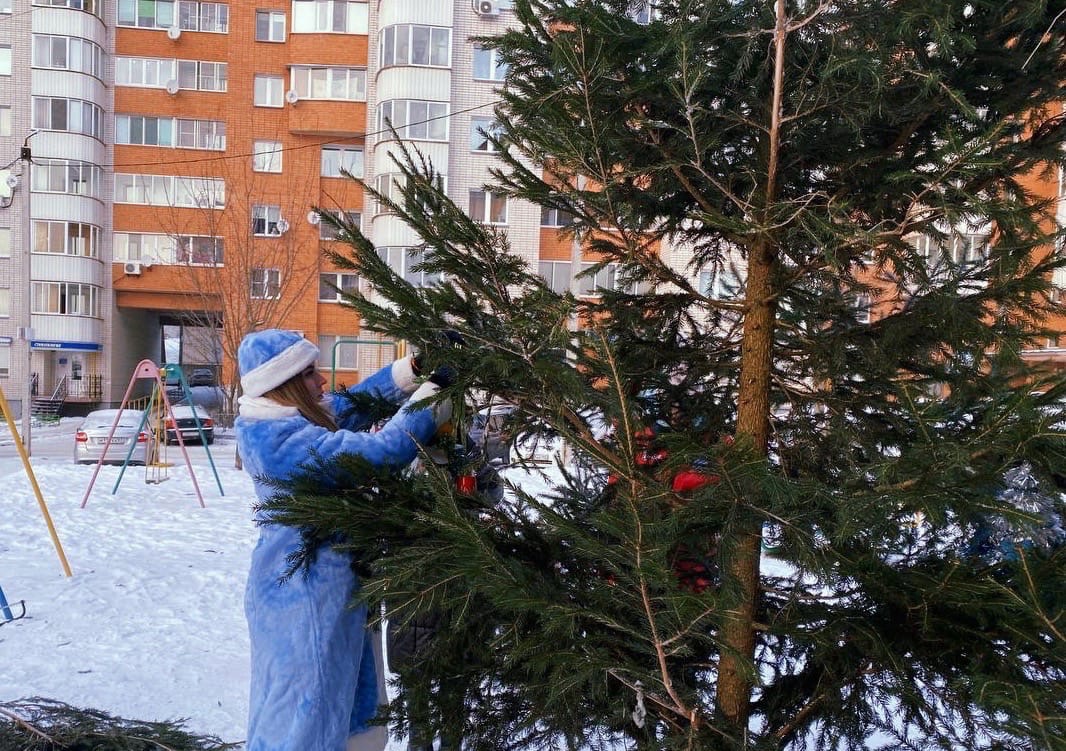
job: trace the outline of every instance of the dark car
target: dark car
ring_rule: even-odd
[[[202,442],[208,445],[214,444],[214,422],[204,409],[186,405],[174,405],[173,410],[173,420],[168,416],[164,416],[165,441],[168,445],[177,443],[179,431],[183,443],[201,442],[201,430],[203,435]]]
[[[188,379],[188,385],[193,387],[198,386],[214,386],[216,381],[214,371],[210,368],[195,368],[191,370]]]

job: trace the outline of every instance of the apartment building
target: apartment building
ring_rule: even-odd
[[[394,356],[395,346],[360,330],[358,317],[340,305],[335,287],[351,290],[359,280],[330,266],[320,251],[336,242],[336,233],[319,212],[336,212],[362,228],[393,267],[416,283],[433,283],[415,272],[417,239],[404,224],[367,198],[346,172],[365,178],[385,193],[395,190],[396,176],[390,157],[398,151],[388,126],[422,151],[445,177],[448,194],[479,220],[506,228],[513,247],[559,290],[570,288],[587,259],[556,231],[567,218],[486,191],[496,90],[506,71],[492,51],[471,40],[500,31],[512,21],[511,0],[268,0],[220,2],[170,0],[0,0],[0,385],[15,406],[30,389],[42,397],[60,391],[69,402],[93,405],[121,400],[139,360],[174,361],[164,350],[164,332],[182,332],[181,364],[187,369],[209,367],[224,384],[234,378],[224,339],[267,324],[295,329],[319,344],[335,383],[350,383]],[[696,274],[699,284],[717,296],[735,295],[743,267]],[[1057,340],[1029,354],[1033,358],[1066,362]],[[662,249],[677,269],[687,265],[685,249]],[[979,252],[982,239],[976,236],[948,252]],[[607,270],[582,286],[611,285],[611,268]],[[1038,189],[1062,192],[1045,181]]]
[[[477,218],[506,228],[517,251],[563,288],[580,262],[555,233],[561,219],[484,191],[491,151],[492,106],[505,71],[493,54],[469,39],[503,29],[510,19],[511,0],[459,0],[452,2],[313,0],[198,2],[191,0],[37,0],[19,5],[0,1],[0,380],[16,405],[30,384],[39,397],[61,392],[69,402],[93,404],[120,400],[140,359],[165,362],[164,332],[182,331],[182,366],[213,367],[222,383],[234,376],[218,331],[275,325],[298,330],[319,344],[335,381],[350,383],[395,355],[394,343],[376,341],[339,302],[334,286],[350,290],[359,280],[329,266],[320,252],[337,238],[319,212],[335,211],[364,229],[395,269],[413,279],[417,240],[400,220],[380,210],[344,172],[365,177],[387,192],[396,186],[390,156],[397,150],[386,123],[426,154],[446,177],[449,194]]]

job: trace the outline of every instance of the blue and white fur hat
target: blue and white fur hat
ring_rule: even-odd
[[[249,396],[258,397],[280,385],[319,360],[319,348],[295,332],[279,329],[269,329],[248,334],[242,341],[238,350],[238,365],[243,393]]]

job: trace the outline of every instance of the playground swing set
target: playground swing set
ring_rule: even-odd
[[[85,508],[105,457],[107,449],[118,425],[122,410],[128,407],[131,394],[138,380],[148,379],[153,381],[153,388],[138,431],[150,430],[152,435],[145,464],[145,484],[158,484],[169,479],[169,467],[174,466],[166,460],[167,447],[166,426],[168,421],[176,426],[173,408],[166,390],[164,378],[177,379],[185,401],[192,404],[191,393],[180,367],[169,364],[161,368],[150,360],[142,360],[136,367],[119,407],[119,412],[109,432],[103,453],[98,461],[80,507]],[[181,431],[176,429],[175,436],[182,453],[201,507],[206,507]],[[225,495],[198,414],[194,409],[194,419],[196,427],[221,495]],[[112,496],[116,493],[131,459],[135,446],[131,443],[124,458],[118,477],[112,490]]]
[[[152,433],[152,439],[145,465],[145,484],[158,484],[169,479],[169,467],[174,466],[166,460],[166,427],[168,422],[175,426],[175,434],[201,507],[206,507],[180,430],[176,429],[177,424],[164,380],[178,380],[185,402],[192,404],[190,389],[179,366],[167,364],[162,369],[150,360],[142,360],[135,368],[119,408],[119,412],[107,436],[104,451],[96,464],[80,508],[85,508],[124,409],[128,408],[130,396],[138,380],[149,379],[154,382],[148,404],[138,430],[143,432],[147,426]],[[6,397],[0,386],[0,406],[38,503],[65,575],[70,578],[72,573],[42,494],[20,434],[16,429]],[[24,599],[11,604],[0,587],[0,626],[27,616]],[[225,495],[198,413],[194,409],[193,418],[220,493]],[[130,461],[136,444],[130,444],[111,494],[116,493]]]

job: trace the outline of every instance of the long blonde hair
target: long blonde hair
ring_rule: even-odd
[[[294,407],[299,411],[301,415],[311,422],[332,431],[337,431],[339,427],[334,418],[319,400],[314,399],[305,384],[302,374],[298,374],[263,395],[283,405]]]

